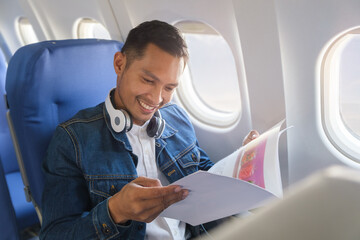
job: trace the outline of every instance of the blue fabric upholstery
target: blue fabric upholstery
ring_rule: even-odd
[[[9,62],[6,84],[6,88],[11,115],[21,152],[32,196],[41,209],[41,198],[43,187],[43,175],[41,169],[41,164],[51,137],[56,126],[60,123],[68,119],[81,109],[95,105],[103,101],[111,88],[116,85],[116,76],[113,66],[114,53],[121,50],[122,44],[116,41],[89,39],[76,40],[48,41],[25,46],[19,49]]]
[[[17,227],[18,229],[22,229],[38,223],[38,218],[35,210],[32,204],[26,201],[23,184],[16,157],[9,129],[6,118],[6,111],[7,111],[4,97],[5,93],[5,85],[6,63],[0,51],[0,95],[1,93],[0,105],[0,157],[8,187],[6,191],[11,196],[0,195],[1,201],[6,201],[6,198],[10,198],[12,203],[8,210],[16,213]],[[2,212],[7,210],[1,209]]]
[[[12,147],[9,131],[7,124],[6,117],[6,108],[4,99],[5,89],[6,61],[0,50],[0,92],[1,96],[0,103],[0,214],[0,233],[1,239],[7,239],[11,240],[19,239],[18,229],[17,225],[15,212],[13,206],[9,192],[7,183],[5,175],[5,172],[13,172],[17,170],[18,172],[14,151]],[[6,166],[6,171],[4,170],[3,166]],[[24,194],[22,186],[20,189]]]
[[[16,160],[15,152],[13,147],[10,133],[6,118],[6,111],[7,111],[4,98],[5,92],[5,82],[6,70],[7,68],[5,58],[0,50],[0,93],[1,97],[0,102],[0,138],[1,142],[0,147],[0,154],[2,161],[4,172],[7,173],[16,171],[20,171]]]
[[[24,188],[20,172],[14,172],[6,174],[6,180],[9,185],[9,191],[14,209],[16,215],[18,228],[21,229],[31,226],[39,222],[38,217],[34,208],[31,202],[27,202],[25,196],[24,192]]]
[[[0,229],[1,239],[19,239],[18,230],[15,213],[9,192],[7,183],[5,173],[19,171],[17,164],[11,140],[6,118],[6,107],[4,99],[5,89],[5,82],[6,70],[7,68],[5,59],[1,51],[0,52],[0,110],[0,177]],[[22,186],[21,188],[22,193],[24,193]]]
[[[0,163],[0,213],[1,211],[0,218],[0,239],[15,240],[19,239],[19,235],[17,226],[16,221],[15,213],[12,204],[9,193],[8,188],[6,181],[5,176],[1,162]]]

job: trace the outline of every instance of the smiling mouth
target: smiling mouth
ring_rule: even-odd
[[[158,106],[151,106],[143,102],[142,100],[138,99],[138,101],[141,106],[142,107],[149,112],[153,112],[157,107]]]

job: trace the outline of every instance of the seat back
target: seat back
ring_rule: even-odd
[[[0,143],[1,141],[0,148],[0,156],[5,174],[8,173],[19,171],[19,168],[17,163],[15,154],[8,125],[6,118],[7,107],[5,101],[5,81],[7,66],[6,60],[1,51],[0,52],[0,109]]]
[[[7,96],[14,135],[18,144],[15,145],[19,152],[18,156],[24,164],[19,164],[24,178],[25,187],[29,188],[31,198],[35,206],[41,209],[41,197],[43,189],[43,175],[41,166],[48,144],[57,125],[71,117],[80,110],[97,104],[104,101],[110,89],[116,85],[116,76],[113,66],[114,53],[121,50],[122,44],[116,41],[91,39],[72,40],[47,41],[25,46],[19,49],[10,60],[6,80],[6,88]]]
[[[3,167],[0,160],[0,213],[1,211],[0,218],[0,229],[1,235],[0,239],[16,240],[19,239],[19,234],[16,219],[15,213],[11,200],[3,169]]]
[[[23,184],[22,183],[22,179],[17,161],[11,136],[8,124],[6,119],[7,109],[5,98],[5,79],[6,63],[0,52],[0,96],[1,94],[0,103],[0,161],[3,167],[4,175],[8,188],[12,205],[15,211],[16,221],[18,225],[17,228],[21,230],[28,227],[33,225],[39,222],[39,221],[34,208],[31,203],[27,202],[25,197]],[[5,195],[0,198],[4,201],[6,197]]]
[[[5,173],[14,171],[18,170],[18,168],[14,152],[6,119],[6,107],[4,99],[5,89],[5,78],[7,66],[6,62],[1,50],[0,51],[0,144],[0,210],[0,228],[1,236],[5,239],[19,239],[18,230],[15,213],[8,188],[6,180]]]

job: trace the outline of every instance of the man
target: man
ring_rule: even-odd
[[[42,203],[43,221],[40,238],[46,239],[183,239],[195,236],[195,228],[187,227],[185,223],[172,219],[158,217],[161,212],[170,205],[187,197],[188,191],[178,186],[166,186],[187,175],[199,170],[208,170],[212,164],[205,152],[198,146],[196,137],[191,123],[183,110],[170,102],[188,57],[186,45],[177,29],[166,23],[157,21],[143,23],[131,30],[121,52],[116,53],[114,59],[114,68],[117,75],[116,89],[111,90],[105,102],[80,112],[70,120],[59,125],[49,146],[47,156],[44,162],[45,185]]]

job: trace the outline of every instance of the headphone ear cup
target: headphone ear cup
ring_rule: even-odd
[[[153,137],[157,139],[161,136],[165,128],[165,120],[160,117],[154,116],[153,116],[150,121],[148,125],[146,130],[149,137]]]
[[[119,110],[115,110],[110,116],[111,121],[111,125],[114,131],[118,133],[123,131],[125,129],[126,123],[126,118],[123,112],[124,111]]]
[[[123,109],[119,110],[122,111],[125,117],[125,124],[126,122],[125,127],[126,131],[130,131],[132,129],[133,123],[131,115],[125,110],[121,110]]]
[[[108,113],[110,117],[111,126],[114,131],[118,133],[123,131],[124,130],[129,131],[132,127],[132,120],[130,114],[126,112],[127,111],[121,109],[119,110],[115,109],[112,104],[110,98],[110,94],[109,94],[105,101],[105,106]]]

